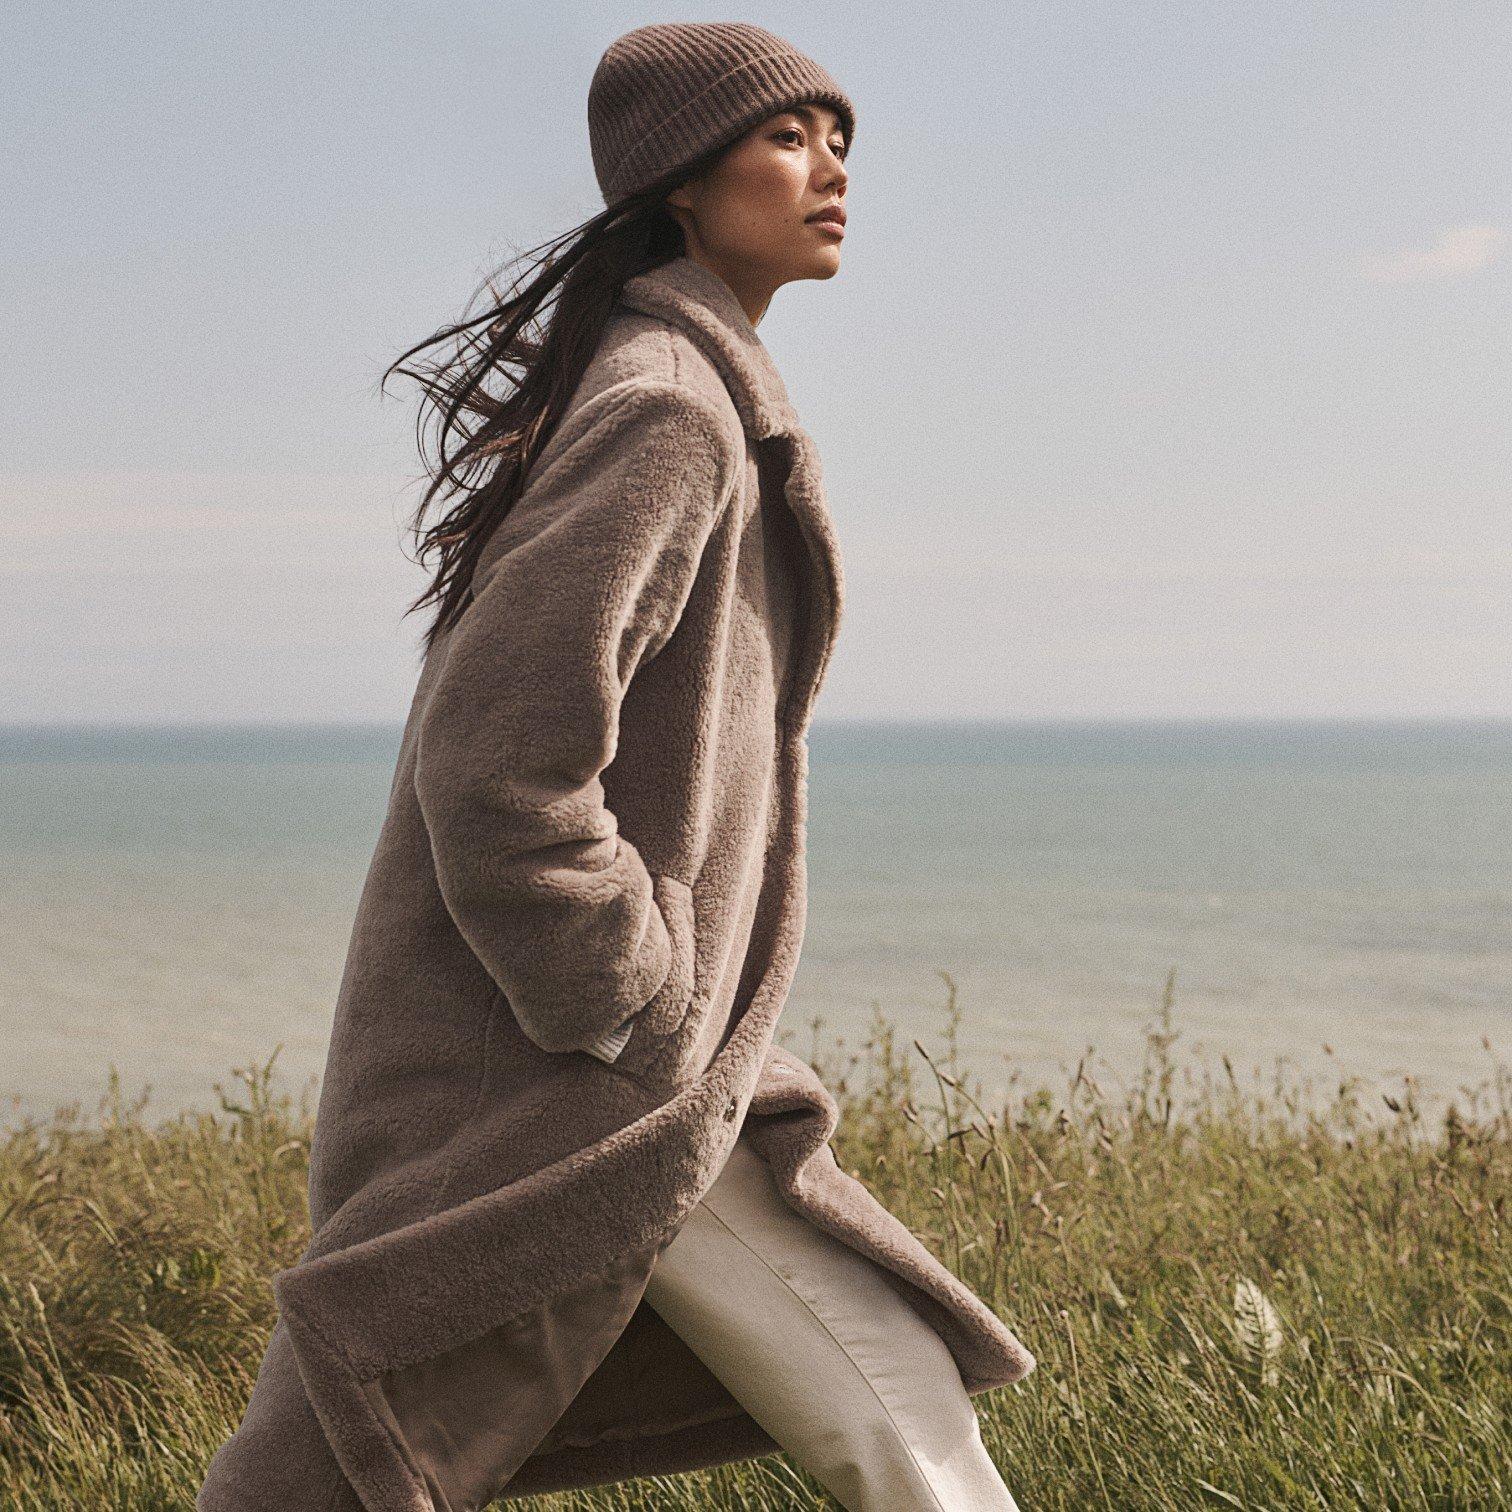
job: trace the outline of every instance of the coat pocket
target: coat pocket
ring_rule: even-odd
[[[692,890],[683,880],[655,872],[652,877],[654,898],[663,915],[671,944],[671,965],[667,979],[654,997],[631,1017],[584,1048],[584,1052],[628,1071],[655,1057],[656,1047],[677,1034],[684,1024],[693,1001],[697,978],[696,922]]]

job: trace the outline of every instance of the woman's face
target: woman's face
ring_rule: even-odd
[[[683,227],[689,256],[713,269],[732,286],[754,321],[778,286],[793,280],[832,277],[839,269],[843,231],[810,217],[844,202],[848,178],[843,160],[846,150],[839,118],[831,108],[818,104],[800,104],[768,117],[732,144],[708,172],[673,191],[666,202]]]

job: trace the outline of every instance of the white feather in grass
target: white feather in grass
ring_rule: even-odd
[[[1280,1316],[1261,1288],[1251,1280],[1242,1277],[1236,1280],[1233,1305],[1233,1331],[1240,1353],[1263,1387],[1274,1386],[1279,1379],[1279,1356],[1283,1346],[1284,1338]]]

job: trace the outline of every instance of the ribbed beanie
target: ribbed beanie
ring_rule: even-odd
[[[590,84],[588,102],[590,145],[595,172],[607,205],[611,205],[741,133],[762,118],[801,102],[826,103],[838,113],[848,148],[855,129],[854,105],[827,70],[773,33],[755,25],[730,22],[647,24],[620,37],[604,52]]]

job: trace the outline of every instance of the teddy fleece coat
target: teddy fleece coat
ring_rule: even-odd
[[[728,285],[700,264],[684,256],[630,279],[566,413],[478,564],[466,613],[431,647],[418,681],[377,846],[359,902],[322,1085],[310,1163],[311,1244],[299,1262],[274,1277],[278,1319],[241,1426],[213,1457],[197,1503],[202,1512],[462,1512],[516,1497],[751,1458],[779,1447],[641,1297],[652,1266],[744,1134],[797,1212],[870,1259],[948,1344],[971,1394],[1019,1380],[1035,1361],[1004,1323],[833,1157],[837,1104],[809,1065],[773,1042],[805,933],[807,731],[840,623],[844,580],[818,462],[770,356]]]

